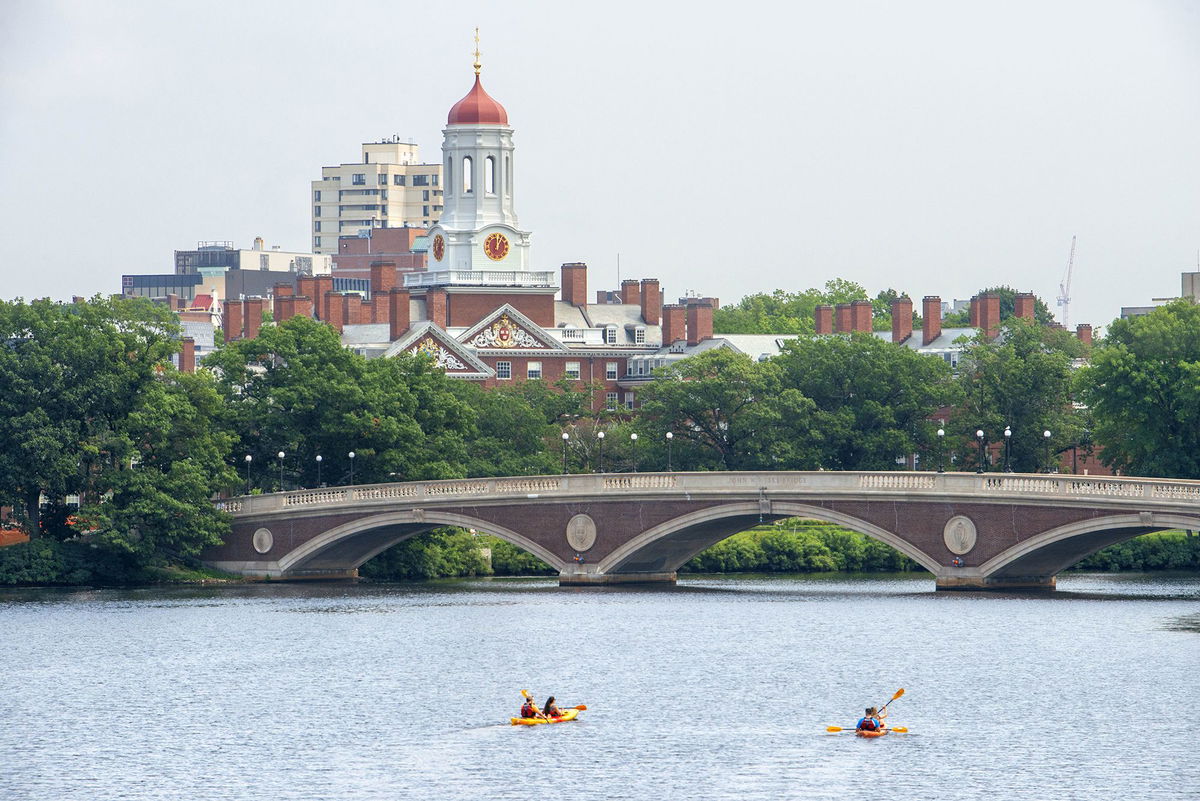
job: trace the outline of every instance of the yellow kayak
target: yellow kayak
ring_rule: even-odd
[[[550,718],[549,720],[541,718],[510,718],[511,725],[532,725],[572,721],[577,717],[579,710],[571,708],[563,711],[561,716]]]

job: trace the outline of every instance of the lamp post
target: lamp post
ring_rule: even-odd
[[[348,455],[350,467],[350,484],[353,485],[354,483],[354,460],[356,455],[354,451],[350,451]]]
[[[938,473],[944,473],[944,440],[945,432],[943,428],[939,428],[936,433],[938,438],[939,448],[939,460]]]
[[[631,433],[630,438],[631,438],[633,459],[633,471],[638,472],[638,467],[637,452],[636,448],[638,437],[638,433]]]
[[[605,431],[598,431],[597,436],[599,443],[599,472],[603,474],[603,446],[605,435]]]
[[[321,472],[323,457],[318,454],[315,459],[317,465],[318,475],[318,489],[322,486],[321,476]]]
[[[246,494],[249,495],[251,491],[250,476],[250,471],[252,459],[252,455],[247,454],[244,459],[246,467]]]
[[[1048,430],[1043,430],[1043,438],[1045,449],[1045,472],[1048,473],[1052,472],[1050,458],[1050,444],[1051,432]]]
[[[984,473],[985,445],[984,433],[982,429],[978,429],[976,433],[979,451],[977,473]]]
[[[280,486],[280,492],[284,491],[283,469],[284,465],[285,452],[281,450],[277,455],[279,462]]]
[[[1012,431],[1010,427],[1007,425],[1003,433],[1005,440],[1005,455],[1004,472],[1008,473],[1012,472],[1010,460]]]
[[[562,472],[565,476],[567,472],[567,444],[570,438],[569,433],[564,431],[561,436],[562,442]]]
[[[674,436],[672,432],[668,431],[665,436],[667,442],[668,456],[668,472],[673,472],[672,461],[672,445]]]

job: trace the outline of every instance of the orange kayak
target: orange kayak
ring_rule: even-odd
[[[561,716],[550,718],[549,720],[541,718],[510,718],[511,725],[534,725],[552,723],[558,723],[572,721],[577,717],[579,710],[575,709],[566,709]]]
[[[875,738],[884,736],[890,732],[887,728],[875,731],[856,730],[855,734],[857,737],[870,738]]]

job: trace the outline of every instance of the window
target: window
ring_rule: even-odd
[[[488,156],[485,161],[485,172],[484,177],[485,189],[485,193],[490,195],[495,193],[495,160],[493,156]]]
[[[617,338],[617,330],[615,326],[610,326],[605,329],[605,344],[616,344]]]
[[[496,363],[496,375],[497,379],[506,380],[511,379],[512,375],[512,363],[508,361],[500,361]]]
[[[320,232],[321,230],[321,223],[320,221],[316,221],[315,223],[314,221],[314,231],[316,232]]]
[[[530,361],[527,365],[527,379],[542,379],[542,363],[539,361]]]
[[[365,173],[357,173],[352,175],[352,184],[357,185],[365,185]]]
[[[411,186],[428,186],[430,176],[426,175],[414,175]]]
[[[424,205],[423,208],[422,216],[427,217],[429,216],[429,205]]]
[[[642,327],[637,327],[635,330],[635,344],[645,344],[645,329]]]
[[[511,162],[510,157],[506,155],[505,158],[505,194],[510,197],[512,193],[512,179]]]
[[[315,237],[314,238],[314,247],[317,248],[321,247],[321,237],[317,236]]]
[[[430,198],[430,191],[428,190],[423,190],[422,193],[422,200],[427,202]]]
[[[397,174],[393,176],[393,184],[397,186],[405,186],[405,175]]]
[[[569,379],[576,380],[580,379],[580,362],[567,362],[565,366],[565,377]]]
[[[388,181],[388,177],[386,173],[378,174],[378,184],[387,186]]]
[[[605,375],[606,380],[616,380],[618,377],[618,363],[614,362],[606,362]],[[615,394],[614,396],[614,402],[615,400]]]
[[[618,392],[607,392],[605,395],[605,401],[606,409],[611,411],[616,409],[618,401]]]
[[[472,194],[472,169],[473,163],[470,155],[463,158],[463,186],[462,190],[464,194]]]
[[[321,207],[319,206],[314,206],[313,211],[314,217],[322,217]]]
[[[626,392],[624,396],[624,400],[625,408],[629,410],[633,410],[635,402],[635,393],[631,392]]]
[[[430,176],[433,186],[439,186],[439,176],[435,173]]]
[[[319,202],[321,199],[321,191],[319,190],[314,190],[314,201]]]
[[[260,270],[265,271],[270,270],[270,258],[269,254],[260,254]]]

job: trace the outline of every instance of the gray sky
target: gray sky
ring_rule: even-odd
[[[970,3],[966,2],[507,3],[301,2],[107,2],[103,0],[5,0],[0,46],[0,298],[119,292],[121,273],[172,272],[172,251],[202,240],[229,240],[247,248],[256,234],[286,249],[309,249],[310,183],[325,165],[357,160],[361,142],[396,134],[419,143],[425,161],[438,161],[446,112],[471,87],[472,32],[481,27],[485,87],[506,107],[516,132],[516,203],[522,226],[532,231],[534,266],[552,270],[565,260],[589,263],[589,290],[615,287],[619,252],[622,277],[659,277],[671,300],[690,289],[732,303],[748,292],[815,287],[834,277],[950,300],[998,283],[1036,292],[1053,307],[1073,235],[1078,235],[1071,322],[1107,323],[1124,306],[1179,293],[1179,272],[1197,268],[1200,221],[1200,2],[1177,0]]]

